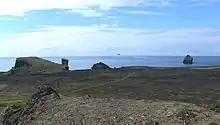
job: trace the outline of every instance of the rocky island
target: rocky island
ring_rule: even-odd
[[[184,58],[183,63],[184,64],[193,64],[193,57],[189,55],[188,55]]]

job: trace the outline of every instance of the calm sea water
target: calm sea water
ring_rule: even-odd
[[[125,56],[105,57],[101,57],[95,56],[97,57],[63,57],[69,59],[69,65],[71,70],[78,69],[87,69],[91,67],[94,63],[100,62],[100,61],[105,63],[112,67],[132,66],[147,66],[166,67],[177,67],[196,66],[205,66],[220,65],[220,57],[212,56],[202,56],[194,57],[195,63],[196,64],[190,65],[186,65],[182,64],[182,61],[184,57],[178,56]],[[15,60],[17,58],[0,58],[0,71],[6,71],[10,69],[14,66]],[[46,57],[44,58],[55,62],[60,63],[62,57]]]

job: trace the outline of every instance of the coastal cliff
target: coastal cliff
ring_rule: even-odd
[[[16,59],[14,67],[10,70],[11,74],[16,74],[16,73],[20,74],[31,73],[48,72],[57,72],[66,70],[66,66],[61,64],[55,63],[51,61],[41,58],[37,57],[21,57]]]

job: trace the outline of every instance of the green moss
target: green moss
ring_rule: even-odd
[[[5,107],[9,105],[16,104],[21,105],[25,105],[27,101],[27,98],[23,97],[19,98],[11,97],[4,96],[0,96],[0,107]]]

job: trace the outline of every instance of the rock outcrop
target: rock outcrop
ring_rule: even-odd
[[[2,124],[5,125],[21,125],[25,124],[29,121],[34,119],[40,112],[40,111],[37,112],[36,110],[43,107],[44,104],[48,101],[52,101],[60,98],[59,94],[53,89],[49,86],[41,86],[43,87],[39,87],[37,92],[30,97],[26,105],[22,107],[23,106],[16,105],[12,105],[7,107],[3,113],[1,117]]]
[[[111,69],[109,66],[101,62],[97,63],[92,66],[92,69]]]
[[[193,57],[192,57],[189,55],[188,55],[184,58],[183,63],[184,64],[193,64]]]
[[[62,58],[61,61],[63,66],[64,64],[66,71],[69,71],[69,60],[67,59]]]

